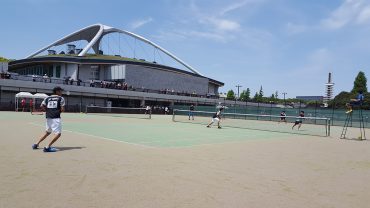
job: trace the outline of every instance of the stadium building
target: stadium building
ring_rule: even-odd
[[[44,47],[23,59],[9,62],[9,71],[12,75],[12,79],[0,82],[3,92],[1,101],[4,102],[4,96],[9,100],[14,94],[20,91],[41,92],[49,93],[53,86],[62,85],[67,91],[74,103],[79,103],[79,107],[86,105],[138,106],[146,103],[157,104],[164,101],[166,106],[177,102],[190,103],[200,99],[207,103],[219,103],[219,89],[224,83],[205,76],[185,62],[158,45],[134,33],[100,24],[95,24],[72,33]],[[143,43],[148,49],[145,53],[154,55],[147,57],[141,56],[139,50],[143,48]],[[171,60],[176,66],[167,64],[163,57]],[[116,52],[111,48],[117,48]]]
[[[150,41],[135,34],[125,31],[98,24],[93,25],[71,34],[41,49],[24,59],[11,62],[9,66],[10,71],[18,73],[21,75],[35,75],[44,76],[46,73],[49,78],[56,79],[66,79],[84,82],[95,82],[103,80],[110,82],[125,82],[136,89],[141,88],[155,90],[162,90],[166,89],[172,91],[194,93],[202,95],[218,95],[218,88],[224,83],[203,76],[195,69],[164,49]],[[103,37],[112,33],[119,33],[129,35],[150,45],[169,56],[185,67],[188,71],[183,70],[159,64],[156,61],[150,62],[143,59],[129,58],[122,57],[121,55],[104,55],[104,51],[100,50]],[[83,48],[78,48],[74,45],[69,43],[85,39],[89,43]],[[50,48],[67,44],[66,51],[61,51],[51,50]],[[88,53],[92,48],[93,54]],[[47,55],[41,55],[47,51]]]

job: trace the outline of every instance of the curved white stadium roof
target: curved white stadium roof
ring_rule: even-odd
[[[196,74],[204,76],[202,74],[186,63],[168,51],[156,44],[138,35],[128,31],[122,30],[108,26],[100,24],[94,24],[70,34],[41,49],[25,58],[31,58],[47,50],[52,47],[61,45],[76,41],[82,40],[86,40],[88,43],[78,55],[79,56],[84,56],[91,48],[98,54],[100,42],[104,36],[110,33],[119,33],[131,36],[152,46],[166,54],[191,71]]]

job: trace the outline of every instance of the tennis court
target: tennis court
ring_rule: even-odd
[[[152,119],[135,118],[135,115],[123,116],[105,116],[90,114],[63,114],[63,135],[55,145],[60,151],[53,153],[44,153],[40,150],[32,150],[31,146],[44,131],[44,116],[10,112],[0,112],[0,128],[1,132],[0,149],[0,207],[367,207],[370,202],[368,181],[370,181],[370,141],[340,140],[341,127],[331,127],[331,137],[307,135],[309,125],[302,124],[301,132],[294,130],[289,133],[290,124],[268,123],[286,129],[282,132],[260,129],[225,127],[221,129],[204,127],[203,122],[173,122],[171,115],[152,115]],[[349,129],[349,138],[356,138],[358,129]],[[265,121],[254,121],[254,125],[266,126]],[[369,128],[365,132],[370,135]]]

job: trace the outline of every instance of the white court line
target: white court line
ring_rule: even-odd
[[[123,143],[127,144],[141,147],[146,148],[151,148],[156,149],[160,148],[177,149],[182,149],[182,148],[186,149],[194,147],[204,146],[221,145],[223,144],[242,143],[246,141],[241,141],[223,142],[214,143],[198,144],[194,145],[177,147],[178,146],[170,147],[164,147],[150,146],[143,144],[133,143],[117,140],[111,139],[104,137],[92,135],[84,133],[67,130],[63,130],[61,131],[78,134],[104,140],[116,142]],[[32,125],[40,127],[44,127],[44,125],[39,124],[31,122],[28,123],[31,125]],[[153,142],[141,142],[144,143],[152,143],[153,145]],[[154,141],[155,144],[158,141]],[[158,140],[159,142],[161,141],[159,140]]]
[[[92,135],[84,133],[74,131],[66,130],[62,130],[62,132],[67,132],[71,133],[78,134],[90,137],[106,140],[111,141],[122,143],[123,143],[136,146],[147,148],[157,148],[157,147],[145,145],[136,143],[132,143],[124,141],[116,140],[100,136]],[[31,125],[42,127],[46,127],[45,126],[37,123],[29,122],[30,126]]]

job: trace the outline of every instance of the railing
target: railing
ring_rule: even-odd
[[[161,90],[150,89],[144,88],[136,88],[126,85],[125,87],[124,83],[118,84],[115,82],[98,80],[94,80],[86,82],[79,80],[73,80],[69,78],[53,78],[40,76],[30,75],[19,75],[11,73],[1,73],[1,79],[9,79],[25,81],[51,83],[59,85],[69,85],[87,87],[104,88],[109,89],[122,90],[142,92],[173,95],[192,97],[207,98],[217,99],[220,97],[213,94],[207,94],[203,95],[195,93],[196,92],[191,93],[187,92],[180,92],[172,90],[167,89]]]

